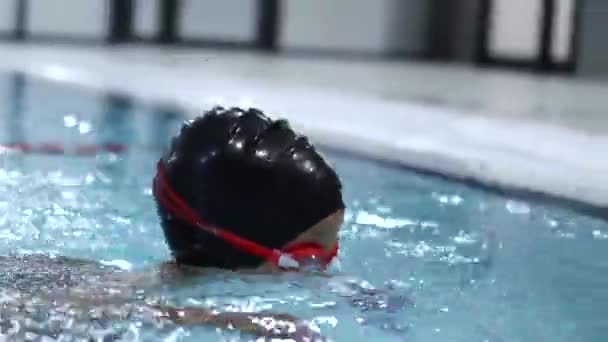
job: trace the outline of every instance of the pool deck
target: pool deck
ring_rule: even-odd
[[[608,83],[589,82],[569,77],[545,76],[456,65],[414,62],[315,59],[210,50],[168,49],[141,46],[103,47],[59,47],[0,43],[0,69],[18,71],[35,76],[105,91],[116,90],[125,92],[148,104],[166,103],[180,106],[193,115],[214,104],[258,106],[273,115],[287,118],[322,144],[350,152],[361,153],[405,166],[435,171],[452,177],[470,179],[489,185],[538,192],[608,208]]]

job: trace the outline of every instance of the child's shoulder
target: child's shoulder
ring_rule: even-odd
[[[179,264],[174,261],[168,261],[161,263],[158,267],[157,272],[160,279],[166,282],[178,282],[181,280],[188,280],[197,277],[203,276],[209,274],[210,270],[206,268],[200,267],[191,266],[183,265]]]

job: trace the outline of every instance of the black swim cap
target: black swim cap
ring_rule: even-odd
[[[311,226],[338,210],[344,208],[341,192],[341,184],[334,170],[308,141],[306,137],[296,134],[285,120],[270,120],[260,110],[216,107],[194,120],[184,124],[178,136],[174,138],[168,153],[163,159],[169,185],[204,221],[270,248],[281,248]],[[157,200],[158,210],[167,243],[178,263],[207,267],[234,268],[259,266],[263,260],[236,249],[220,239],[172,216]]]

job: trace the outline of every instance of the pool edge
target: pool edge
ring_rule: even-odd
[[[567,189],[552,188],[546,184],[535,184],[533,179],[526,180],[520,174],[519,179],[509,179],[509,175],[499,175],[496,170],[484,173],[483,168],[473,162],[438,149],[433,152],[404,144],[396,144],[369,136],[365,137],[356,135],[356,130],[346,131],[330,124],[324,126],[314,122],[320,117],[308,118],[295,112],[291,114],[289,107],[282,109],[281,103],[271,105],[273,112],[287,112],[287,118],[327,149],[381,162],[390,165],[463,183],[495,193],[514,195],[521,198],[533,198],[563,205],[597,217],[608,219],[608,189],[597,188],[594,179],[598,180],[603,173],[604,169],[593,173],[591,178],[581,177],[582,181]],[[133,84],[123,84],[117,79],[111,80],[78,71],[58,77],[39,67],[26,67],[19,68],[7,68],[30,77],[44,79],[61,84],[70,84],[104,93],[119,92],[134,98],[136,102],[149,107],[167,106],[182,110],[190,116],[197,115],[201,110],[209,105],[209,99],[204,100],[189,98],[176,94],[175,89],[163,93]],[[586,185],[586,189],[593,189],[593,193],[586,193],[580,188],[580,184]],[[327,94],[327,98],[334,97],[343,102],[341,95]],[[311,92],[303,91],[302,97],[310,96],[314,98]],[[354,136],[359,143],[353,144],[344,142],[353,140]],[[367,100],[373,102],[382,103],[379,99]],[[267,97],[262,102],[273,101]],[[232,84],[230,79],[226,78],[227,83]],[[496,127],[502,122],[493,123]],[[296,92],[292,88],[291,96]],[[566,133],[575,135],[574,131]],[[429,107],[429,112],[435,111]],[[564,173],[571,170],[564,169]]]

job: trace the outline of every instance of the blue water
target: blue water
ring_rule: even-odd
[[[178,288],[167,287],[158,292],[141,294],[178,305],[222,307],[227,310],[270,310],[290,313],[314,322],[325,336],[337,341],[603,341],[608,332],[608,223],[578,214],[571,210],[489,194],[469,187],[349,157],[330,154],[344,183],[348,217],[341,233],[341,255],[329,271],[337,276],[333,280],[297,275],[265,276],[209,275]],[[44,253],[108,262],[141,271],[169,258],[154,209],[150,186],[154,164],[167,140],[180,124],[180,115],[163,110],[127,105],[113,97],[15,76],[0,78],[0,142],[59,142],[70,148],[78,144],[116,142],[130,147],[125,154],[104,153],[93,157],[77,157],[0,153],[0,255]],[[124,340],[168,340],[217,341],[237,338],[234,333],[205,328],[184,328],[143,324],[137,316],[114,320],[102,336],[118,331]],[[88,327],[90,312],[69,317]],[[64,337],[81,336],[68,324],[61,331]]]

